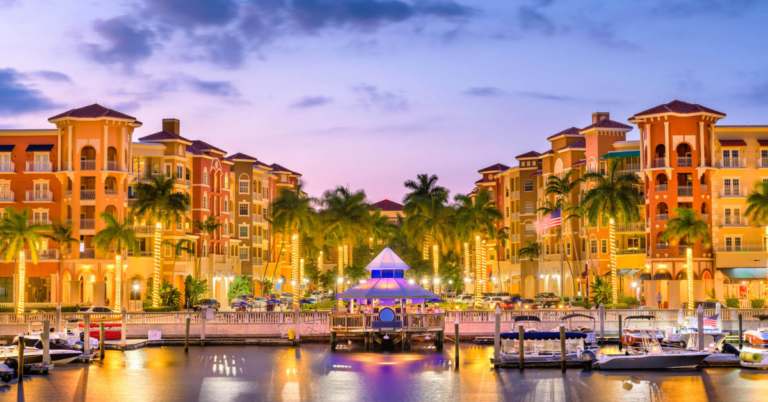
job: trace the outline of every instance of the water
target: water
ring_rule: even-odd
[[[714,369],[680,372],[585,372],[572,368],[565,374],[553,369],[504,369],[494,370],[489,363],[492,347],[465,344],[461,348],[461,361],[458,372],[453,365],[453,349],[448,347],[441,352],[426,348],[426,344],[414,344],[415,352],[365,352],[354,346],[349,350],[331,352],[328,344],[306,344],[298,348],[280,347],[226,346],[192,347],[187,355],[181,347],[161,347],[122,352],[107,351],[106,360],[89,365],[73,364],[58,367],[48,376],[33,376],[20,385],[0,387],[0,400],[53,401],[348,401],[360,402],[377,401],[397,402],[418,401],[531,401],[536,402],[559,401],[751,401],[766,400],[766,386],[758,380],[768,380],[768,372],[733,369]]]

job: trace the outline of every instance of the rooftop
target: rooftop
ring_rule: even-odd
[[[385,212],[399,212],[403,210],[403,205],[393,201],[387,200],[389,199],[384,199],[384,200],[371,204],[372,209],[377,210],[375,209],[380,209]]]
[[[144,137],[139,138],[139,141],[153,141],[174,140],[178,140],[187,142],[192,143],[192,141],[172,132],[166,130],[162,130],[162,131],[155,133],[149,135]]]
[[[579,135],[579,129],[575,127],[571,127],[549,137],[546,139],[550,140],[563,135]]]
[[[107,117],[119,119],[123,119],[136,121],[135,117],[105,107],[98,104],[94,104],[84,107],[73,109],[49,118],[49,121],[65,117],[80,118],[92,118]]]
[[[500,163],[497,163],[486,168],[479,170],[478,173],[488,173],[504,171],[509,169],[509,167]]]
[[[675,100],[669,103],[660,105],[636,114],[634,116],[635,118],[643,116],[667,113],[687,114],[702,113],[708,113],[720,115],[725,118],[725,114],[717,111],[697,104],[693,104],[678,100]]]

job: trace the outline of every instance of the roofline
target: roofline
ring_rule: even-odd
[[[594,131],[600,131],[598,130],[605,131],[621,131],[625,132],[625,133],[630,131],[634,128],[631,127],[627,128],[611,128],[597,127],[593,127],[591,128],[583,130],[585,131],[580,131],[580,135],[582,133],[588,133]]]
[[[709,112],[702,111],[690,113],[683,113],[673,112],[669,111],[671,112],[666,112],[653,114],[643,115],[634,115],[627,121],[634,123],[639,122],[638,118],[639,119],[644,119],[656,117],[672,115],[678,117],[684,117],[702,115],[706,115],[713,116],[717,117],[721,119],[727,116],[724,114],[720,114]]]
[[[88,121],[111,120],[125,122],[136,127],[140,127],[144,124],[135,119],[129,119],[110,117],[102,116],[94,118],[84,118],[68,116],[64,116],[59,118],[53,119],[48,119],[49,122],[54,123],[62,121],[70,120],[81,121]]]
[[[160,142],[160,143],[167,142],[175,142],[177,141],[186,145],[192,145],[192,143],[186,140],[180,139],[153,139],[145,140],[139,139],[139,141],[143,143]]]
[[[579,134],[560,134],[550,137],[548,137],[547,140],[551,142],[560,138],[561,137],[583,137],[583,135]]]
[[[7,132],[52,132],[56,133],[59,131],[56,129],[0,129],[0,133]]]

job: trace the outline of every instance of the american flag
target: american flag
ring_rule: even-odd
[[[717,320],[718,316],[717,314],[713,316],[704,316],[703,323],[704,327],[716,327],[717,325]]]
[[[561,226],[561,211],[562,210],[558,209],[553,212],[541,218],[535,225],[535,230],[539,233],[543,233],[547,231],[552,228]]]

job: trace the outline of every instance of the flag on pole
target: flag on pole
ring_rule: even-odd
[[[547,231],[552,228],[561,226],[561,211],[558,207],[558,209],[551,213],[542,217],[535,225],[535,229],[537,233],[543,233]]]
[[[719,315],[717,314],[713,316],[704,316],[703,325],[706,327],[712,327],[716,328],[717,326],[717,320]]]

